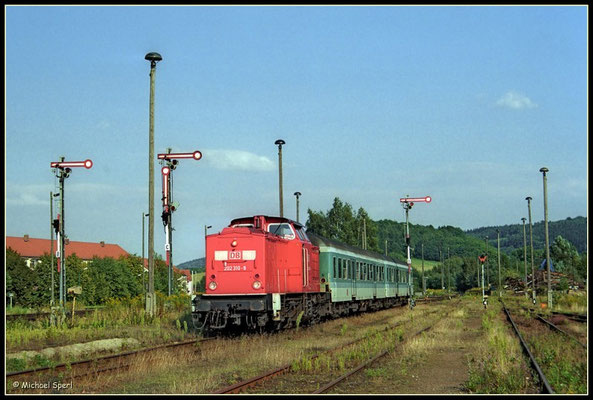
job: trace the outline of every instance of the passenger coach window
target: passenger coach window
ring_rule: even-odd
[[[289,240],[293,240],[295,237],[295,235],[290,224],[286,223],[270,223],[272,224],[268,224],[268,232],[282,237],[285,239]]]

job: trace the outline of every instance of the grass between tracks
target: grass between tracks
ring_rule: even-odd
[[[338,370],[374,351],[381,344],[376,333],[385,327],[410,318],[408,308],[402,307],[354,317],[329,321],[319,325],[267,335],[247,335],[236,338],[220,338],[200,344],[201,352],[163,352],[135,363],[133,368],[127,372],[83,383],[71,392],[100,393],[211,393],[221,388],[261,374],[285,365],[296,365],[293,360],[306,360],[310,356],[352,341],[365,336],[365,344],[359,348],[346,350],[328,363],[327,359],[322,358],[315,364],[299,363],[297,368],[308,369],[315,373],[314,368]],[[397,331],[392,333],[395,341],[401,333]],[[414,313],[420,311],[418,306]]]
[[[473,393],[493,393],[500,394],[523,393],[533,393],[534,385],[528,365],[528,361],[523,354],[519,341],[512,329],[505,320],[501,310],[501,304],[497,301],[491,301],[482,318],[482,328],[486,340],[479,344],[476,355],[470,358],[469,363],[470,374],[466,387]]]
[[[74,321],[70,318],[52,326],[47,319],[36,321],[9,320],[6,325],[6,354],[29,350],[37,351],[46,348],[88,342],[102,339],[121,338],[136,338],[142,347],[186,339],[195,336],[191,331],[191,316],[189,310],[189,297],[179,295],[159,298],[157,303],[159,306],[157,316],[151,317],[145,313],[141,298],[110,301],[105,308],[92,313],[79,316],[75,314]],[[49,360],[40,354],[30,359],[20,356],[7,358],[7,371],[12,371],[49,366],[68,361],[76,361],[67,354],[61,353]]]

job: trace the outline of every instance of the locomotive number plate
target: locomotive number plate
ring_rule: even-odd
[[[241,251],[229,251],[229,260],[240,260],[242,257]]]
[[[245,265],[226,265],[223,267],[223,271],[245,271],[247,270],[247,266]]]

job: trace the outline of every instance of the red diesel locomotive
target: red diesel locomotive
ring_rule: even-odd
[[[309,324],[318,322],[322,319],[344,315],[369,309],[373,310],[405,303],[408,297],[408,283],[398,291],[396,282],[404,277],[405,265],[384,256],[307,234],[302,224],[285,218],[258,215],[253,217],[235,219],[219,233],[208,235],[206,239],[206,293],[192,299],[192,315],[196,328],[207,331],[236,328],[243,329],[268,328],[279,329],[292,327],[298,323]],[[362,289],[365,285],[373,288],[368,297],[362,296]],[[320,246],[325,250],[324,265],[320,270]],[[347,294],[347,298],[337,296],[343,286],[342,294]],[[355,289],[357,282],[360,289],[357,298]],[[330,249],[340,254],[331,253],[332,257],[328,256]],[[333,257],[333,273],[329,260]]]

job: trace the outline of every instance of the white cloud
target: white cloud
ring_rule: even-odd
[[[203,161],[207,163],[215,168],[223,170],[259,171],[270,171],[275,170],[275,163],[265,156],[260,156],[246,151],[227,149],[219,149],[217,150],[207,150],[203,151]]]
[[[506,107],[514,109],[534,108],[538,105],[526,96],[520,93],[513,91],[509,91],[496,102],[496,105],[503,107]]]

